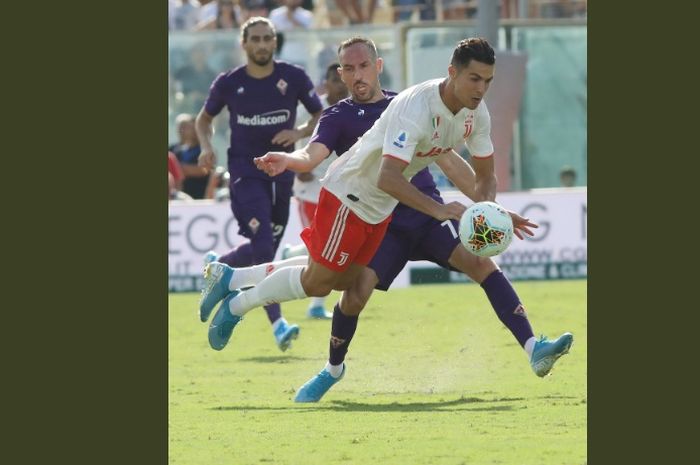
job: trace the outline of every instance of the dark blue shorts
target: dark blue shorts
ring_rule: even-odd
[[[273,242],[276,249],[284,233],[289,217],[290,201],[292,194],[293,179],[288,182],[276,182],[255,178],[239,178],[230,180],[231,208],[239,226],[239,234],[252,240],[255,235],[256,240],[269,240]]]
[[[383,240],[368,267],[375,271],[379,279],[376,289],[386,291],[408,261],[426,260],[453,271],[459,271],[449,265],[448,260],[457,245],[461,244],[458,235],[458,221],[450,220],[441,222],[433,218],[412,210],[415,227],[408,227],[407,221],[402,221],[402,213],[396,210]]]

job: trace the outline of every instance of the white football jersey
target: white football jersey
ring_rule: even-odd
[[[359,139],[348,151],[331,164],[322,185],[358,216],[369,224],[378,224],[390,215],[399,201],[377,187],[378,177],[383,156],[390,156],[408,163],[403,175],[409,180],[419,171],[464,141],[472,157],[487,157],[493,154],[493,147],[490,135],[490,116],[483,99],[475,111],[464,107],[455,115],[446,107],[439,94],[439,85],[443,79],[433,79],[409,88],[399,93],[368,132]]]

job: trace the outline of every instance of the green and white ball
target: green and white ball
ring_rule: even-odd
[[[512,241],[513,233],[513,225],[511,217],[505,209],[494,202],[486,201],[476,203],[469,207],[462,216],[459,223],[459,232],[460,240],[465,248],[475,255],[482,257],[489,257],[497,255],[505,251]]]

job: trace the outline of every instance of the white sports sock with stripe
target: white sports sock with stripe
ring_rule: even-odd
[[[277,270],[265,278],[256,286],[245,291],[243,291],[230,302],[230,310],[232,314],[242,316],[254,308],[273,303],[279,303],[291,300],[306,298],[307,296],[301,284],[301,275],[306,266],[294,266]]]
[[[235,268],[233,275],[228,287],[231,291],[245,287],[254,286],[259,283],[269,275],[276,270],[294,266],[307,265],[308,261],[308,256],[298,256],[293,258],[242,268]]]

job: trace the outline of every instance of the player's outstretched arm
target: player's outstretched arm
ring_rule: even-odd
[[[293,171],[302,173],[311,171],[325,159],[330,153],[327,147],[323,144],[316,142],[312,142],[305,147],[290,153],[282,152],[269,152],[261,157],[253,158],[257,168],[263,171],[270,176],[276,176],[288,169]]]
[[[476,176],[474,170],[456,151],[452,150],[440,156],[435,163],[440,167],[443,172],[454,185],[471,200],[476,201]]]
[[[454,202],[444,205],[439,203],[422,193],[404,177],[403,172],[407,164],[403,161],[391,156],[384,156],[381,164],[377,187],[398,200],[402,203],[414,209],[431,216],[441,221],[448,219],[454,219],[459,220],[467,207],[458,202]]]

